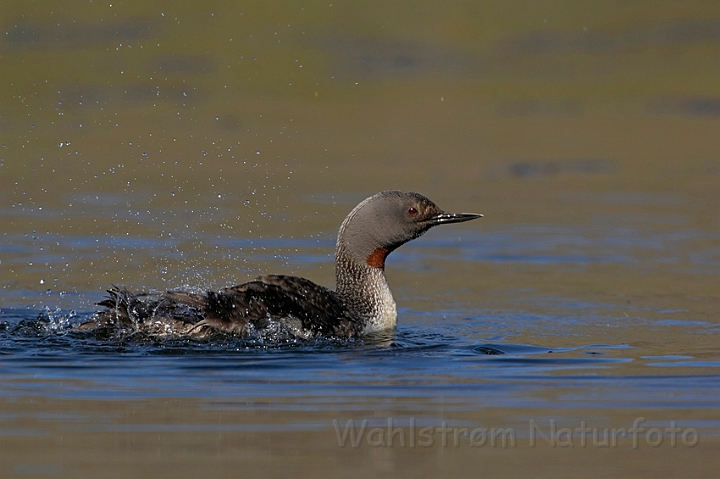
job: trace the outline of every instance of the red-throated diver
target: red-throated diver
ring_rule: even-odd
[[[215,331],[247,336],[265,331],[282,332],[283,336],[302,338],[323,337],[352,338],[394,328],[397,320],[396,306],[384,273],[386,256],[403,244],[422,235],[433,226],[467,221],[483,216],[478,214],[445,212],[427,198],[415,192],[384,191],[366,199],[356,206],[344,220],[339,230],[335,254],[336,274],[336,292],[303,278],[281,275],[264,275],[244,284],[206,293],[179,291],[134,294],[124,289],[114,288],[109,291],[110,297],[98,304],[107,308],[95,314],[92,320],[82,325],[81,329],[128,329],[152,336],[178,335],[205,336]]]

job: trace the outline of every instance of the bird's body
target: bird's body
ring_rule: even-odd
[[[250,282],[216,291],[200,292],[176,291],[134,294],[124,289],[114,288],[109,291],[110,297],[99,304],[106,309],[95,314],[92,320],[82,325],[82,329],[127,329],[151,336],[206,336],[215,332],[228,333],[246,337],[255,335],[306,339],[320,337],[353,338],[394,328],[397,320],[396,306],[384,274],[385,259],[390,252],[436,225],[466,221],[477,218],[482,215],[446,213],[421,194],[386,190],[367,199],[353,209],[341,225],[336,246],[336,291],[331,290],[304,278],[280,275],[263,275]]]

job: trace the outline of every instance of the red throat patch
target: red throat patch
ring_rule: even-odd
[[[367,258],[366,263],[370,266],[377,268],[384,269],[385,263],[386,258],[390,252],[387,248],[378,248],[371,253]]]

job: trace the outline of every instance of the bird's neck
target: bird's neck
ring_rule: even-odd
[[[364,334],[395,328],[397,317],[396,306],[387,282],[384,272],[384,256],[381,268],[376,260],[376,266],[360,261],[347,250],[347,246],[342,241],[338,241],[335,258],[336,266],[336,291],[347,306],[358,313],[365,321]]]

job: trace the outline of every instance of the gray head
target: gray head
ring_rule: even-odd
[[[366,199],[353,209],[341,225],[337,246],[337,255],[341,252],[360,264],[364,263],[377,268],[383,268],[386,256],[395,249],[405,243],[420,236],[434,226],[462,222],[478,218],[483,215],[467,213],[447,213],[435,205],[431,200],[415,192],[384,191]]]

